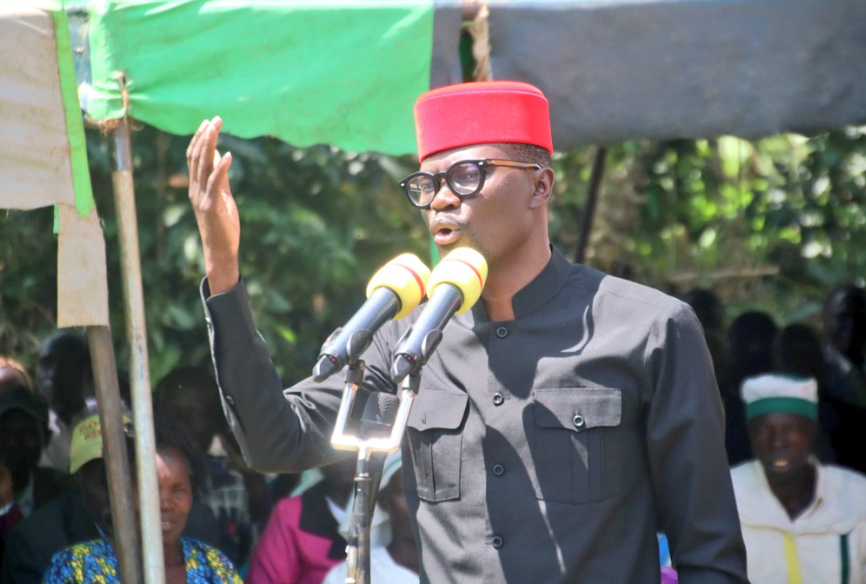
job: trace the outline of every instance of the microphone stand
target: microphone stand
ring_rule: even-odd
[[[398,407],[393,420],[384,420],[386,426],[390,426],[390,433],[387,437],[364,436],[364,431],[357,436],[347,434],[346,427],[362,381],[365,368],[365,361],[358,359],[349,363],[346,375],[345,387],[331,440],[334,449],[358,451],[354,487],[355,495],[347,540],[347,571],[346,584],[371,584],[370,569],[370,537],[373,512],[384,460],[375,459],[374,454],[388,454],[396,452],[400,447],[412,406],[420,384],[420,372],[407,376],[402,382]],[[364,417],[368,415],[366,407]],[[369,405],[372,394],[368,400]]]

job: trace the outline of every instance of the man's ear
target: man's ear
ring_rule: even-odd
[[[553,171],[549,166],[535,172],[534,190],[530,204],[530,208],[536,208],[543,205],[547,205],[552,197],[554,181],[555,180]]]

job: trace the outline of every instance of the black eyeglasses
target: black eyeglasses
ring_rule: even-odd
[[[442,177],[452,192],[462,200],[475,196],[482,190],[485,180],[487,167],[495,166],[515,168],[540,170],[541,166],[537,164],[519,162],[507,160],[481,159],[459,161],[450,166],[445,172],[431,173],[422,171],[411,174],[399,183],[411,204],[422,209],[429,208],[435,196],[441,188]]]

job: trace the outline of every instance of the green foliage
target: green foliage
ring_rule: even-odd
[[[784,322],[814,315],[830,287],[851,281],[863,286],[866,257],[866,128],[850,128],[813,137],[782,135],[751,142],[732,137],[715,140],[637,141],[610,148],[606,178],[602,188],[602,198],[617,202],[606,220],[617,228],[614,260],[596,262],[601,269],[617,272],[625,263],[632,278],[679,294],[696,285],[715,289],[729,304],[732,315],[750,306],[769,310]],[[559,188],[566,194],[557,201],[557,212],[567,217],[580,215],[590,159],[586,151],[563,156]],[[575,222],[560,221],[559,238],[575,229]],[[632,208],[634,221],[617,224]],[[602,215],[596,229],[605,230],[605,219]]]
[[[291,380],[309,371],[324,337],[356,309],[368,276],[380,265],[402,250],[424,253],[423,223],[403,202],[394,177],[408,172],[407,162],[363,154],[341,152],[326,146],[297,149],[273,139],[241,140],[226,135],[219,144],[222,151],[231,150],[234,160],[230,178],[242,218],[241,267],[257,320],[279,371]],[[189,137],[171,137],[148,128],[134,135],[136,186],[143,279],[145,283],[152,377],[158,379],[178,364],[203,364],[210,359],[198,288],[204,271],[200,241],[186,193],[185,152]],[[110,245],[109,262],[116,266],[117,244]],[[114,218],[112,212],[103,214],[108,231]],[[112,297],[112,307],[121,306],[121,296]],[[108,167],[99,170],[108,177]]]
[[[866,254],[866,133],[852,128],[809,138],[785,135],[750,142],[727,136],[716,140],[636,141],[610,147],[588,264],[676,293],[695,286],[712,287],[730,304],[732,314],[746,307],[762,307],[787,321],[812,315],[830,287],[852,280],[862,285]],[[234,153],[231,180],[242,218],[241,264],[258,324],[278,368],[287,383],[307,373],[323,340],[360,305],[365,283],[378,266],[403,250],[429,256],[429,241],[418,212],[406,204],[396,182],[418,166],[412,158],[396,159],[370,154],[340,152],[326,146],[297,149],[273,139],[242,140],[224,136],[220,148]],[[203,272],[201,247],[186,193],[185,152],[188,140],[146,128],[133,135],[137,208],[152,378],[154,382],[178,364],[207,364],[209,352],[198,288]],[[29,212],[7,212],[0,219],[0,353],[16,354],[32,365],[39,341],[53,330],[56,310],[56,239],[51,230],[53,213],[48,209]],[[120,367],[127,361],[117,230],[111,187],[111,141],[94,131],[87,134],[94,191],[107,242],[111,316]],[[557,190],[550,218],[552,239],[569,257],[573,256],[594,150],[589,148],[556,156]]]

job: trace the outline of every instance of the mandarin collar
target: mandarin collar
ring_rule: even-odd
[[[558,295],[570,277],[574,265],[554,247],[551,245],[551,258],[543,270],[528,284],[522,289],[516,293],[512,300],[512,305],[516,320],[533,313]],[[471,310],[475,322],[489,322],[489,318],[483,303],[479,300]]]

